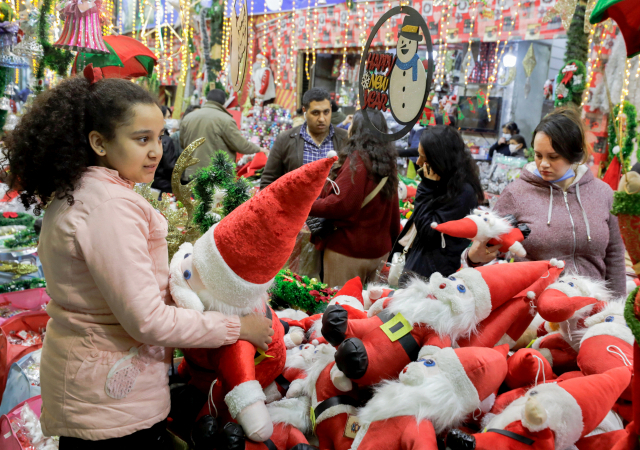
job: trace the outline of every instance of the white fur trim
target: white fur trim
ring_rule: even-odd
[[[581,437],[584,426],[582,412],[580,407],[575,398],[556,383],[546,383],[533,388],[528,392],[526,397],[528,398],[531,392],[537,392],[535,397],[545,409],[548,418],[546,422],[540,425],[535,425],[528,423],[524,414],[522,414],[522,425],[534,433],[548,428],[554,431],[556,448],[559,449],[565,449],[576,443]]]
[[[305,335],[304,331],[302,328],[295,326],[291,326],[288,333],[284,336],[285,345],[287,349],[291,349],[298,346],[303,342]]]
[[[278,318],[287,318],[293,320],[301,320],[310,316],[303,311],[290,308],[276,311]]]
[[[484,241],[494,238],[498,238],[503,235],[509,233],[514,227],[502,217],[492,211],[479,211],[474,213],[465,217],[470,219],[477,225],[477,232],[473,240]]]
[[[307,332],[307,339],[322,337],[321,328],[322,330],[322,317],[320,317],[320,318],[313,322],[313,323]],[[313,344],[317,346],[317,342]]]
[[[184,277],[182,269],[182,263],[186,255],[193,252],[193,246],[189,243],[183,243],[173,257],[170,264],[170,289],[173,300],[179,307],[203,312],[205,307],[197,294],[191,289]]]
[[[467,287],[470,288],[473,293],[475,299],[477,322],[480,322],[489,316],[492,310],[492,301],[490,292],[487,284],[479,271],[469,268],[460,270],[453,276],[461,278],[466,282]]]
[[[295,398],[286,398],[267,405],[267,409],[273,423],[283,423],[292,425],[303,433],[308,433],[311,428],[311,424],[309,415],[310,409],[310,399],[306,396]]]
[[[375,316],[379,314],[384,308],[384,302],[387,298],[382,298],[375,301],[375,303],[368,309],[367,316],[370,318]]]
[[[306,385],[305,391],[308,396],[315,398],[315,390],[318,379],[323,370],[330,364],[335,362],[335,357],[336,349],[328,344],[322,344],[317,346],[317,350],[314,354],[314,360],[312,364],[307,370]],[[317,406],[314,402],[313,407]]]
[[[329,305],[346,305],[351,307],[360,311],[364,311],[364,306],[359,300],[354,297],[345,295],[341,295],[333,298],[329,303]]]
[[[195,242],[193,256],[193,264],[207,290],[199,294],[206,310],[213,310],[229,315],[246,315],[262,306],[265,300],[266,294],[273,281],[273,279],[263,284],[256,284],[248,282],[238,275],[229,267],[220,254],[215,243],[214,235],[217,223]]]
[[[585,319],[585,327],[591,327],[599,323],[604,322],[607,316],[612,315],[617,316],[624,317],[624,299],[620,299],[620,301],[612,301],[608,302],[603,309],[599,312]]]
[[[431,224],[431,228],[434,229],[438,226],[438,223],[436,222],[432,222]]]
[[[605,433],[624,429],[624,425],[622,419],[617,413],[612,410],[607,415],[599,425],[590,433],[585,436],[586,437],[592,436]]]
[[[494,347],[497,347],[504,344],[508,344],[509,345],[509,349],[511,349],[515,346],[516,342],[509,335],[505,333],[495,345]]]
[[[542,355],[549,363],[552,368],[553,366],[553,358],[550,350],[546,348],[541,348],[543,349],[538,349],[538,350]]]
[[[575,296],[581,296],[592,297],[601,301],[607,301],[611,299],[612,293],[606,286],[605,282],[601,280],[597,280],[587,277],[574,274],[564,274],[559,280],[548,287],[547,289],[557,289],[564,293],[570,297]],[[568,286],[570,282],[574,284],[574,287]]]
[[[304,391],[306,383],[306,379],[296,379],[291,382],[286,394],[286,398],[295,398],[305,396]]]
[[[533,300],[536,298],[536,293],[533,291],[528,291],[526,296],[527,296],[528,299]]]
[[[527,253],[520,241],[517,241],[509,247],[509,251],[513,254],[519,257],[525,257]]]
[[[225,396],[224,400],[228,407],[231,416],[235,419],[242,410],[248,406],[260,401],[266,401],[266,397],[258,381],[256,380],[251,380],[246,382],[242,383],[235,387]]]
[[[357,415],[357,408],[350,405],[336,405],[327,409],[320,414],[316,419],[316,425],[323,421],[336,416],[344,413],[350,415]]]
[[[265,388],[263,390],[264,393],[266,398],[265,403],[271,403],[279,400],[282,399],[282,395],[278,389],[276,384],[277,383],[273,382]]]
[[[484,413],[488,413],[491,409],[495,403],[496,397],[495,393],[492,393],[492,394],[481,402],[479,407],[482,412]]]
[[[367,432],[370,425],[369,423],[364,423],[366,424],[361,424],[361,427],[359,431],[358,431],[350,448],[350,450],[357,450],[360,444],[364,438]]]
[[[427,345],[422,347],[418,355],[417,359],[418,361],[429,356],[431,356],[441,350],[438,346]]]
[[[622,340],[632,346],[634,342],[634,337],[630,329],[626,326],[612,322],[603,322],[589,328],[580,341],[580,346],[589,338],[597,336],[611,336]]]
[[[434,356],[440,369],[446,373],[449,380],[454,387],[457,396],[463,399],[463,404],[468,410],[472,410],[476,408],[480,402],[477,390],[467,375],[458,357],[452,348],[444,348]]]

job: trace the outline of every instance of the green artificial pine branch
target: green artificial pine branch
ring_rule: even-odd
[[[6,293],[26,290],[31,289],[42,288],[46,288],[46,280],[43,278],[33,278],[31,279],[19,280],[0,285],[0,294],[4,294]]]
[[[615,215],[621,215],[640,216],[640,193],[636,194],[627,194],[626,192],[616,191],[614,193],[614,199],[612,208],[611,213]]]
[[[567,46],[564,60],[565,64],[572,60],[576,60],[586,64],[589,52],[588,39],[589,35],[584,32],[584,26],[586,11],[586,1],[582,0],[579,0],[576,5],[575,11],[567,34]]]
[[[74,58],[74,56],[71,52],[54,48],[49,41],[48,36],[50,25],[47,17],[52,13],[53,5],[53,0],[43,0],[41,7],[37,30],[38,42],[42,47],[43,53],[36,63],[35,72],[36,83],[35,88],[36,93],[42,92],[44,88],[43,82],[46,68],[50,68],[63,77],[67,76],[68,69]]]
[[[38,235],[33,228],[29,228],[31,229],[24,230],[17,233],[11,238],[5,240],[2,244],[5,248],[9,249],[22,248],[28,248],[37,247],[39,239]]]
[[[635,106],[627,101],[623,101],[623,112],[626,116],[626,130],[623,144],[618,142],[616,128],[618,125],[617,117],[620,109],[620,104],[615,105],[613,111],[609,116],[608,132],[609,154],[607,168],[614,156],[613,149],[618,145],[620,145],[624,160],[626,170],[630,170],[630,157],[634,147],[634,141],[636,137],[637,119],[637,112]]]
[[[635,306],[635,299],[640,288],[640,286],[631,292],[627,299],[625,304],[625,308],[624,312],[625,320],[627,324],[631,330],[637,343],[640,343],[640,322],[638,318],[640,314],[640,305]]]
[[[305,312],[310,315],[321,313],[325,310],[328,304],[338,291],[331,288],[315,279],[293,273],[290,269],[279,271],[275,278],[274,283],[270,290],[270,303],[272,307],[281,309],[294,308]]]
[[[226,194],[223,200],[223,217],[228,215],[239,206],[250,198],[250,191],[252,187],[248,180],[242,177],[240,177],[227,186],[226,190]]]
[[[23,225],[29,227],[33,227],[36,219],[35,217],[27,213],[14,213],[18,215],[15,218],[11,217],[5,217],[4,214],[0,214],[0,226],[14,226]],[[7,213],[8,216],[12,213]]]

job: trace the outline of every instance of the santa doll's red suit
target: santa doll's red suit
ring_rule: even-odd
[[[467,348],[455,349],[447,348],[435,351],[425,347],[419,356],[419,360],[408,365],[402,370],[397,381],[388,381],[377,388],[373,397],[358,413],[361,427],[353,443],[352,450],[419,450],[437,450],[436,435],[460,423],[499,388],[507,372],[505,355],[499,351],[487,348]]]
[[[490,211],[483,211],[476,209],[473,213],[462,219],[446,222],[441,224],[433,223],[430,226],[437,231],[450,236],[486,242],[490,245],[502,244],[500,251],[504,253],[511,252],[515,255],[521,257],[526,256],[526,252],[521,243],[527,237],[530,232],[529,228],[523,224],[514,227],[510,220],[515,221],[513,217],[504,218]]]
[[[362,320],[346,320],[343,314],[337,317],[328,308],[323,317],[323,334],[332,345],[339,346],[336,356],[337,366],[343,375],[362,385],[372,385],[386,379],[395,378],[406,365],[416,359],[421,347],[430,346],[441,348],[449,346],[459,338],[471,334],[479,322],[488,317],[491,312],[534,283],[544,274],[549,272],[550,264],[547,260],[481,267],[477,269],[464,269],[447,278],[438,273],[432,275],[428,283],[418,279],[413,280],[407,288],[396,292],[386,308],[377,316]]]
[[[274,312],[266,306],[267,292],[275,276],[287,260],[293,248],[299,230],[303,225],[312,204],[319,194],[335,158],[327,158],[304,166],[282,177],[235,210],[208,231],[192,245],[188,243],[182,245],[171,261],[170,284],[173,299],[180,307],[198,310],[218,311],[225,314],[245,315],[257,312],[271,318],[275,334],[267,352],[258,350],[249,342],[240,340],[233,344],[214,349],[184,349],[185,359],[191,373],[191,382],[208,393],[221,419],[234,419],[240,424],[249,438],[256,441],[265,441],[272,434],[272,424],[264,403],[266,399],[263,389],[270,385],[283,370],[286,356],[283,327]]]
[[[602,422],[621,393],[629,383],[631,376],[630,370],[626,368],[615,368],[603,374],[574,378],[557,383],[548,383],[536,386],[528,391],[526,395],[514,401],[500,414],[488,419],[484,432],[473,435],[476,450],[540,450],[571,449],[576,442],[590,433]],[[452,450],[475,447],[461,447],[460,435],[450,434],[447,439],[447,445]]]
[[[582,336],[581,343],[577,358],[577,363],[581,371],[586,375],[601,373],[615,367],[628,367],[633,368],[634,357],[633,352],[634,337],[624,318],[624,302],[618,301],[607,302],[606,306],[600,312],[585,319],[586,333]],[[631,383],[621,396],[623,400],[632,401],[632,386]]]

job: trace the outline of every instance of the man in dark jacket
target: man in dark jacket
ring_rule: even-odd
[[[347,143],[348,133],[344,130],[334,127],[331,123],[332,112],[329,92],[320,88],[312,88],[303,95],[303,109],[306,119],[304,124],[282,133],[277,138],[269,154],[267,163],[261,178],[261,189],[265,188],[281,176],[298,168],[307,163],[327,157],[328,152],[333,150],[337,152]]]
[[[174,167],[178,156],[172,139],[166,130],[164,130],[161,140],[163,149],[163,154],[156,170],[153,183],[151,187],[159,190],[163,193],[172,193],[171,179]]]

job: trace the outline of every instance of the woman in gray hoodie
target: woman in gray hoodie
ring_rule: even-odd
[[[519,223],[527,224],[532,231],[523,244],[528,256],[520,260],[545,260],[556,258],[564,260],[566,264],[566,271],[604,281],[618,296],[626,295],[624,245],[619,231],[617,217],[610,213],[613,200],[613,192],[609,186],[595,177],[585,164],[589,154],[583,125],[579,113],[573,109],[558,109],[545,117],[536,128],[533,136],[534,142],[535,160],[523,168],[520,178],[508,186],[503,192],[493,210],[502,215],[513,214]],[[487,247],[484,243],[475,242],[462,256],[471,267],[488,263],[497,257],[499,246]]]

